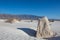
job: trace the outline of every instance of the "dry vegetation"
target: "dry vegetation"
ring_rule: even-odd
[[[21,20],[14,18],[10,18],[5,21],[6,22],[11,23],[20,22]]]

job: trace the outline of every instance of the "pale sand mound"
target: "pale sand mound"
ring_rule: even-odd
[[[46,38],[53,37],[54,34],[51,30],[48,19],[47,17],[43,17],[42,19],[39,19],[38,24],[37,33],[36,37],[37,35],[37,38]]]

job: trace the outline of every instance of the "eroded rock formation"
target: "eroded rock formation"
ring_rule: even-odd
[[[38,23],[37,32],[36,37],[39,38],[46,38],[53,37],[54,34],[51,30],[48,19],[47,17],[44,17],[40,19],[39,18]]]

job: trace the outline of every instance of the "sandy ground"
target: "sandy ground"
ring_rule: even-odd
[[[56,21],[51,24],[51,28],[53,32],[54,31],[56,34],[56,36],[51,38],[43,39],[38,39],[35,37],[36,35],[37,26],[38,22],[36,21],[32,22],[26,21],[21,21],[18,23],[11,23],[13,24],[9,23],[5,23],[4,20],[0,20],[0,40],[60,40],[60,21]]]

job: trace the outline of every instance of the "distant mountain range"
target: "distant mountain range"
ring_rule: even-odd
[[[27,19],[38,20],[36,19],[41,18],[43,17],[32,15],[17,15],[5,14],[0,14],[0,19],[2,19],[13,18],[23,19]]]
[[[17,18],[23,20],[38,20],[38,18],[42,18],[44,16],[40,16],[30,15],[17,15],[5,14],[0,14],[0,19],[4,19],[13,18]],[[48,19],[51,21],[60,21],[60,19]]]

